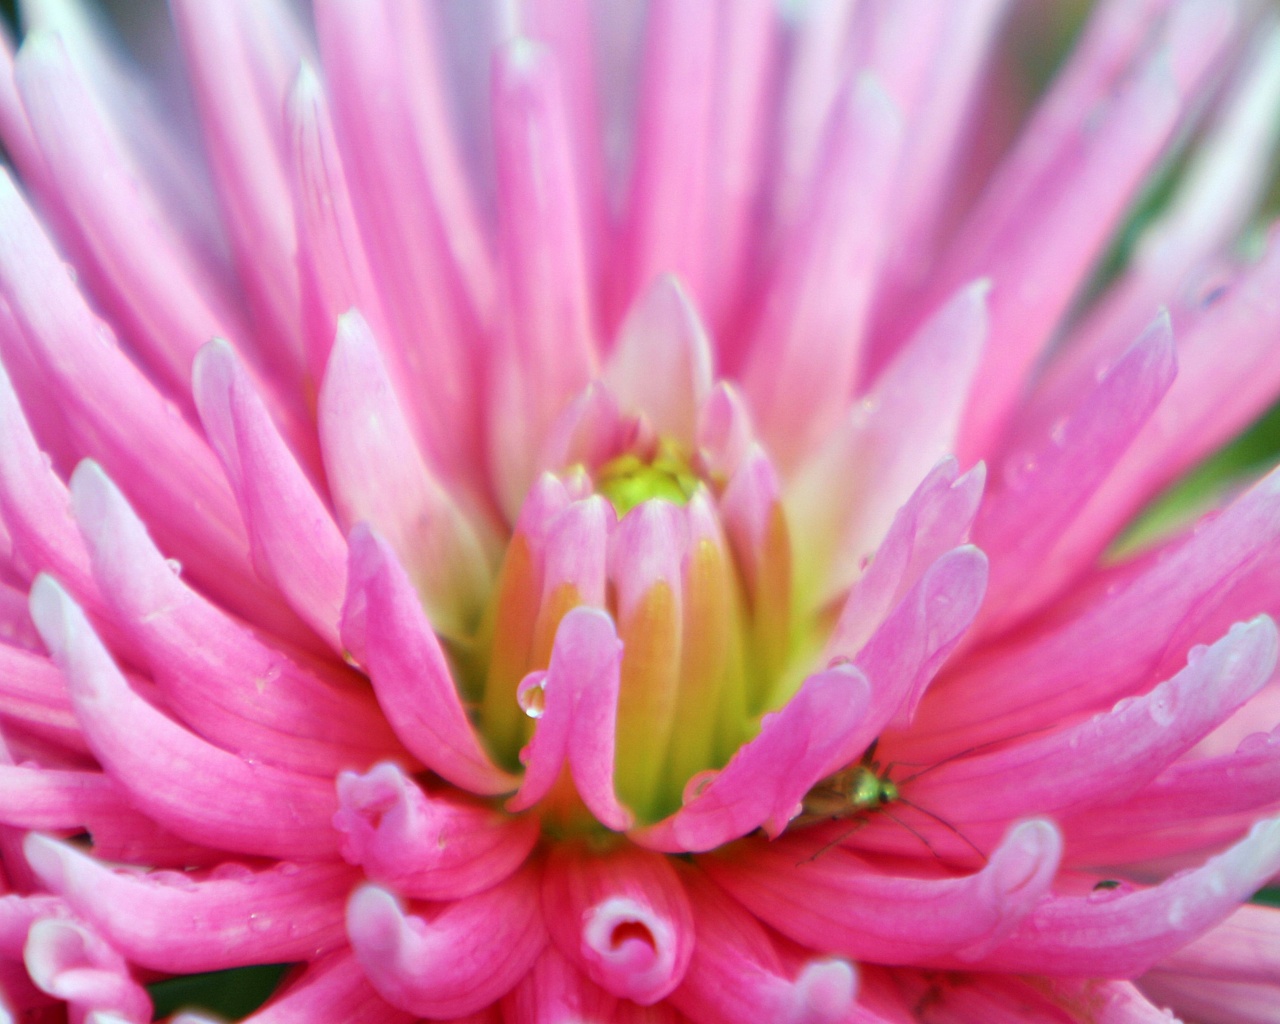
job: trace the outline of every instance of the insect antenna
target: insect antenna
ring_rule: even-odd
[[[1029,730],[1021,734],[992,740],[976,744],[950,755],[934,763],[922,766],[918,763],[895,761],[888,765],[890,769],[897,766],[920,767],[920,771],[896,781],[899,786],[912,782],[948,764],[989,748],[1014,741],[1044,730]]]
[[[917,838],[935,858],[941,861],[945,861],[934,846],[921,832],[887,810],[881,808],[880,813],[909,832]]]
[[[830,850],[841,844],[868,822],[863,818],[854,822],[852,826],[821,846],[817,850],[796,864],[798,866],[814,862]]]
[[[896,802],[908,807],[940,824],[954,835],[978,855],[985,865],[988,861],[986,853],[964,835],[960,830],[940,816],[913,802],[900,796]],[[932,852],[933,847],[926,842]],[[919,836],[915,829],[910,830]],[[893,820],[898,821],[895,817]],[[900,820],[899,824],[903,824]]]

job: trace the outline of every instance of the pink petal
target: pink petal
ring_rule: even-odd
[[[201,348],[194,365],[192,386],[200,416],[235,493],[249,533],[255,567],[264,578],[278,587],[296,613],[336,650],[341,649],[337,633],[345,581],[346,555],[341,535],[331,515],[273,425],[229,344],[216,340]]]
[[[954,650],[977,614],[984,595],[987,579],[987,559],[976,547],[963,546],[939,557],[866,643],[853,661],[871,685],[869,712],[859,728],[860,741],[851,743],[850,750],[866,745],[891,723],[905,724],[910,721],[926,689],[950,653]]]
[[[388,544],[361,525],[350,535],[350,587],[343,619],[343,639],[349,649],[359,652],[383,711],[394,732],[422,762],[456,785],[476,793],[493,794],[514,790],[516,781],[494,765],[484,750],[464,710],[440,646],[425,617],[413,587]]]
[[[660,436],[673,438],[690,447],[694,442],[699,411],[712,388],[713,358],[709,338],[692,299],[681,282],[671,275],[659,276],[634,302],[620,329],[602,377],[625,410],[643,413]]]
[[[93,315],[66,274],[64,265],[7,177],[0,178],[0,241],[0,288],[39,366],[47,389],[41,400],[60,404],[86,452],[99,459],[114,476],[129,482],[129,494],[166,547],[180,558],[190,573],[231,608],[264,625],[281,623],[278,601],[256,579],[247,562],[247,544],[231,492],[207,444],[158,393],[117,346],[107,327]]]
[[[700,409],[697,430],[697,452],[706,478],[721,486],[732,478],[755,444],[755,436],[745,401],[734,385],[723,380],[715,383]]]
[[[1136,976],[1223,920],[1280,869],[1280,820],[1272,819],[1257,823],[1246,838],[1197,869],[1184,872],[1150,888],[1127,891],[1124,887],[1099,891],[1086,896],[1056,896],[1040,904],[1002,944],[976,958],[982,969],[1070,976]]]
[[[32,618],[68,681],[74,708],[90,747],[114,779],[129,793],[134,804],[178,835],[195,842],[245,853],[299,859],[321,859],[337,852],[337,837],[328,824],[337,805],[330,787],[320,779],[248,761],[205,743],[145,702],[131,690],[80,611],[51,579],[41,576],[32,588]],[[238,793],[235,802],[226,801],[227,792]]]
[[[1138,562],[1114,582],[1106,581],[1061,610],[1041,628],[1028,630],[967,660],[966,665],[923,703],[908,745],[898,754],[911,761],[926,761],[991,740],[1051,726],[1074,714],[1096,712],[1125,695],[1143,691],[1161,678],[1158,673],[1197,640],[1196,632],[1213,619],[1216,602],[1269,551],[1280,531],[1280,474],[1272,474],[1159,558]],[[1089,662],[1092,671],[1080,675],[1081,658]]]
[[[281,865],[258,871],[228,863],[202,879],[186,873],[114,871],[67,845],[32,833],[23,844],[26,858],[44,885],[65,899],[77,915],[92,925],[119,952],[140,966],[172,973],[190,973],[222,969],[252,963],[272,963],[306,959],[339,946],[343,940],[343,905],[356,874],[343,865]]]
[[[963,288],[926,322],[835,429],[800,466],[785,492],[788,514],[795,527],[798,571],[803,582],[815,590],[812,600],[819,605],[844,592],[862,574],[864,562],[884,542],[900,509],[919,493],[931,472],[954,451],[960,416],[987,334],[987,297],[989,282],[981,281]]]
[[[377,992],[394,1006],[436,1019],[462,1016],[491,1004],[510,990],[533,964],[548,941],[538,901],[538,868],[532,865],[483,893],[441,906],[430,916],[406,915],[392,895],[371,885],[357,890],[348,904],[347,927],[355,955]]]
[[[835,958],[809,959],[794,979],[789,976],[762,925],[749,913],[714,886],[702,881],[687,888],[693,908],[697,938],[686,979],[669,999],[692,1019],[719,1024],[752,1024],[764,1020],[786,1024],[834,1024],[847,1021],[857,993],[857,975],[851,963]]]
[[[628,655],[622,661],[617,708],[617,761],[621,768],[617,779],[623,800],[641,817],[652,812],[660,793],[669,745],[677,724],[674,715],[678,699],[683,613],[682,558],[688,542],[688,524],[683,508],[661,499],[642,502],[622,518],[609,538],[608,572],[613,588],[618,634]]]
[[[519,39],[496,52],[492,81],[492,120],[495,134],[500,230],[499,342],[491,368],[490,421],[495,435],[490,442],[495,479],[511,504],[526,492],[534,457],[561,407],[595,375],[597,340],[585,242],[583,210],[580,206],[567,102],[555,57],[543,46]]]
[[[960,476],[953,458],[941,461],[923,480],[895,516],[888,533],[862,577],[853,587],[825,649],[825,656],[851,658],[861,651],[873,634],[937,560],[966,541],[983,492],[985,474],[980,465]]]
[[[21,829],[64,830],[93,829],[90,824],[128,816],[131,806],[125,791],[108,776],[99,772],[64,770],[26,765],[0,765],[0,823]]]
[[[786,706],[764,717],[759,735],[740,748],[725,768],[686,796],[685,805],[671,817],[633,834],[633,840],[649,848],[668,852],[709,851],[760,826],[776,837],[799,810],[804,794],[835,767],[855,760],[861,751],[861,724],[867,711],[869,692],[866,678],[853,666],[844,665],[810,676]],[[848,738],[854,737],[855,748],[850,748]]]
[[[661,0],[646,12],[643,66],[637,102],[633,166],[626,203],[618,279],[614,284],[616,309],[625,308],[661,274],[674,273],[689,285],[695,297],[701,295],[706,268],[702,218],[707,210],[713,102],[713,76],[719,10],[716,5],[687,5],[675,0]]]
[[[38,32],[26,38],[17,63],[17,80],[28,115],[63,204],[100,275],[109,283],[110,311],[121,323],[151,369],[165,382],[166,390],[189,408],[188,385],[192,358],[200,345],[213,335],[242,334],[242,327],[207,270],[171,229],[154,197],[138,179],[109,126],[102,120],[89,88],[57,37]]]
[[[985,626],[994,633],[1034,607],[1055,590],[1078,565],[1063,565],[1052,558],[1055,542],[1061,537],[1152,415],[1173,382],[1177,369],[1169,317],[1163,313],[1114,365],[1073,411],[1053,427],[1048,437],[1035,437],[1031,446],[1008,457],[1002,476],[996,479],[975,528],[974,539],[993,559],[993,580]]]
[[[948,763],[913,783],[911,801],[927,808],[942,808],[969,834],[969,824],[1004,822],[1029,813],[1059,815],[1096,801],[1101,792],[1117,798],[1144,785],[1268,682],[1275,667],[1280,637],[1272,620],[1264,617],[1235,627],[1213,647],[1192,650],[1185,670],[1143,696],[1126,698],[1109,712],[1037,738],[1025,739],[1001,751],[980,754]]]
[[[478,332],[491,315],[494,271],[449,115],[434,21],[437,12],[403,0],[371,8],[358,0],[326,0],[315,5],[316,26],[340,149],[348,159],[353,201],[390,327],[393,346],[405,352],[411,393],[432,396],[413,407],[434,468],[450,479],[478,485],[481,466],[476,354],[483,347]]]
[[[1210,827],[1215,819],[1225,827],[1223,838],[1238,836],[1258,812],[1280,800],[1280,728],[1268,734],[1256,733],[1245,738],[1234,752],[1214,757],[1185,760],[1173,764],[1143,789],[1115,800],[1105,799],[1065,822],[1069,859],[1076,863],[1121,863],[1188,850],[1204,849],[1215,843],[1215,830]]]
[[[1043,900],[1056,872],[1062,844],[1057,829],[1045,820],[1014,825],[982,871],[964,878],[893,876],[839,846],[813,851],[813,839],[757,845],[733,858],[708,857],[699,861],[714,881],[768,925],[804,945],[888,964],[928,963],[950,953],[967,962],[1007,936]]]
[[[869,301],[881,259],[893,173],[900,156],[903,124],[899,110],[875,76],[858,76],[833,110],[808,202],[798,223],[783,243],[751,355],[743,373],[744,386],[773,455],[783,466],[794,466],[800,457],[838,421],[861,370],[861,344]]]
[[[185,585],[154,545],[120,493],[94,463],[79,465],[71,482],[73,510],[88,545],[95,576],[129,643],[140,650],[170,710],[206,739],[244,757],[331,778],[336,771],[400,753],[399,746],[370,695],[346,673],[297,660],[260,642],[252,632]]]
[[[646,1007],[666,997],[680,982],[687,970],[694,945],[693,918],[683,885],[671,863],[662,856],[626,846],[604,854],[562,844],[553,848],[543,881],[542,904],[551,937],[562,955],[608,992]]]
[[[1280,977],[1280,916],[1273,908],[1255,905],[1243,905],[1236,910],[1220,924],[1160,962],[1157,969],[1189,977],[1245,982],[1275,983]]]
[[[1280,314],[1270,301],[1280,284],[1280,236],[1271,235],[1263,259],[1228,278],[1224,286],[1208,285],[1174,307],[1177,341],[1178,375],[1162,403],[1062,540],[1057,558],[1068,569],[1087,564],[1156,492],[1239,433],[1266,408],[1279,382],[1273,340],[1280,327]],[[1095,376],[1098,366],[1088,365],[1088,380]]]
[[[615,1019],[617,999],[592,982],[559,953],[554,945],[548,945],[530,969],[503,999],[502,1007],[505,1018],[533,1024],[556,1024],[563,1021],[603,1021]]]
[[[178,0],[171,13],[190,75],[210,160],[238,270],[248,293],[249,304],[262,326],[267,355],[274,372],[292,383],[303,380],[303,359],[298,278],[294,256],[297,238],[287,170],[284,113],[290,85],[305,51],[301,29],[286,4],[277,2],[207,5],[196,0]]]
[[[298,259],[302,293],[304,341],[310,378],[316,382],[323,378],[339,317],[355,306],[377,327],[377,336],[388,337],[379,291],[367,258],[323,86],[309,65],[302,65],[290,94],[287,117],[291,140],[291,181],[298,232]],[[394,363],[391,371],[398,384],[407,390],[402,368]]]
[[[49,660],[8,644],[0,643],[0,712],[8,721],[20,723],[66,747],[87,753],[61,674]],[[38,634],[31,625],[33,637],[39,643]]]
[[[30,977],[42,990],[66,1002],[74,1017],[99,1011],[114,1013],[126,1024],[146,1024],[152,1019],[152,1005],[144,989],[130,977],[125,960],[89,928],[71,921],[44,919],[33,924],[27,939],[24,957]]]
[[[519,792],[506,804],[513,812],[530,808],[550,792],[567,763],[573,782],[587,807],[600,823],[619,832],[632,826],[634,815],[618,801],[614,791],[614,757],[622,647],[608,613],[582,606],[569,612],[559,625],[548,671],[538,674],[535,685],[541,692],[542,708],[525,759],[526,773]],[[521,701],[532,700],[530,679],[520,689]]]
[[[370,984],[358,962],[348,950],[312,961],[262,1008],[243,1020],[248,1024],[311,1024],[328,1019],[341,1021],[345,1024],[409,1024],[416,1016],[394,1008],[382,1000]],[[206,1019],[192,1014],[178,1014],[172,1020],[172,1024],[206,1024]]]
[[[350,863],[360,865],[371,880],[387,885],[402,895],[419,899],[452,900],[472,895],[508,878],[526,859],[540,835],[539,821],[534,817],[510,818],[478,801],[449,790],[427,794],[396,765],[382,763],[363,775],[345,771],[337,777],[337,790],[340,808],[334,818],[334,827],[342,836],[342,855]]]
[[[384,535],[422,591],[428,614],[439,631],[452,635],[464,635],[475,626],[489,581],[488,559],[478,534],[462,510],[421,458],[398,396],[393,389],[373,334],[359,313],[354,310],[341,316],[319,394],[317,416],[326,473],[340,522],[346,530],[364,520]]]

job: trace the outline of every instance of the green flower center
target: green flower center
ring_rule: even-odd
[[[620,455],[601,466],[595,475],[595,491],[611,502],[620,517],[647,500],[663,499],[679,505],[685,505],[698,487],[699,479],[685,456],[675,444],[663,441],[654,457],[647,461],[632,453]]]

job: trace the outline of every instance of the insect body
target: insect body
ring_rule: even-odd
[[[893,765],[883,768],[874,757],[876,746],[874,741],[859,761],[845,767],[815,785],[803,799],[801,813],[790,823],[793,828],[842,819],[855,819],[853,826],[821,849],[815,857],[834,845],[842,842],[867,821],[871,813],[878,812],[911,833],[934,855],[939,856],[933,845],[924,834],[887,809],[889,805],[899,804],[940,825],[958,838],[985,862],[986,855],[951,824],[932,812],[907,799],[901,794],[899,784],[889,777]],[[909,782],[941,765],[933,765],[900,781]]]
[[[817,784],[804,798],[802,814],[796,821],[801,825],[820,820],[849,817],[861,812],[877,809],[900,800],[898,786],[888,778],[887,772],[881,775],[879,764],[865,757],[861,762],[850,765]]]

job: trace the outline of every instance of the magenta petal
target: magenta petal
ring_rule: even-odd
[[[354,953],[372,985],[387,1002],[413,1013],[439,1019],[461,1016],[488,1006],[510,990],[535,961],[548,940],[538,900],[538,868],[530,865],[499,885],[477,895],[437,907],[428,917],[405,913],[392,894],[370,885],[354,892],[347,909],[347,928]]]
[[[334,827],[342,836],[342,854],[350,863],[361,865],[370,879],[387,885],[402,895],[420,899],[451,900],[471,895],[504,880],[524,862],[539,837],[539,822],[535,817],[510,818],[476,800],[451,791],[427,794],[398,767],[384,762],[361,776],[347,771],[338,776],[337,787],[340,808],[334,817]]]
[[[344,1024],[408,1024],[417,1017],[388,1005],[376,992],[349,949],[312,961],[262,1008],[243,1020],[248,1024],[312,1024],[327,1020],[340,1021]],[[172,1024],[215,1024],[196,1014],[181,1014],[172,1018]]]
[[[760,827],[775,837],[798,812],[805,793],[833,769],[856,759],[865,743],[860,740],[870,694],[866,678],[853,666],[843,665],[808,677],[794,697],[781,709],[765,716],[759,735],[739,749],[727,766],[692,794],[686,794],[685,806],[667,819],[633,834],[635,841],[651,849],[676,852],[709,850]]]
[[[31,589],[32,618],[66,677],[76,713],[89,745],[109,773],[129,794],[134,804],[175,833],[194,842],[250,854],[297,859],[320,859],[337,853],[337,837],[329,824],[337,805],[330,785],[318,778],[250,762],[206,743],[169,719],[132,691],[78,608],[53,580],[41,575]],[[238,794],[234,803],[225,799],[228,791]]]
[[[72,474],[72,507],[88,547],[95,578],[128,640],[141,651],[170,710],[202,736],[232,752],[256,760],[327,777],[344,768],[360,766],[402,752],[370,694],[350,673],[318,663],[306,664],[271,647],[184,583],[151,541],[144,526],[99,467],[86,461]]]
[[[0,822],[15,828],[41,830],[75,830],[86,827],[93,832],[97,823],[128,816],[131,807],[126,793],[110,776],[97,772],[50,769],[27,765],[0,764]]]
[[[537,1024],[554,1024],[570,1021],[606,1021],[615,1019],[617,999],[589,980],[552,945],[548,945],[514,989],[503,999],[502,1009],[506,1019]]]
[[[1280,818],[1259,822],[1242,841],[1197,869],[1178,874],[1151,888],[1129,891],[1124,886],[1083,896],[1055,896],[1034,909],[1006,941],[975,959],[984,969],[1071,976],[1137,976],[1224,919],[1280,870]]]
[[[999,752],[981,754],[947,763],[912,784],[911,800],[925,808],[944,808],[962,829],[975,822],[1002,822],[1030,813],[1061,814],[1096,801],[1100,792],[1116,798],[1143,785],[1254,695],[1272,675],[1280,642],[1274,622],[1262,616],[1250,623],[1236,626],[1213,647],[1192,649],[1186,670],[1142,696],[1126,698],[1111,711],[1041,737],[1028,739]]]
[[[578,607],[566,614],[557,630],[549,670],[538,674],[536,685],[541,691],[542,710],[525,758],[526,773],[519,792],[507,804],[512,811],[528,809],[548,794],[566,763],[579,794],[600,823],[619,832],[631,827],[635,817],[618,801],[614,789],[614,758],[618,694],[622,649],[611,617],[596,608]],[[521,695],[527,700],[528,684],[522,684]]]
[[[1213,621],[1218,601],[1251,570],[1271,561],[1269,553],[1280,534],[1280,473],[1273,472],[1158,558],[1138,561],[1113,582],[1087,592],[1042,627],[1013,634],[1008,641],[977,654],[920,708],[909,758],[918,761],[959,751],[984,742],[1051,726],[1074,714],[1091,713],[1160,680],[1159,671],[1201,637],[1204,625]],[[1080,673],[1081,658],[1087,660],[1091,671]]]
[[[200,350],[193,367],[193,389],[200,416],[235,493],[250,537],[255,567],[264,578],[278,587],[292,608],[335,649],[339,649],[338,622],[345,587],[346,553],[342,537],[330,514],[277,430],[229,344],[214,340]]]
[[[996,479],[974,529],[974,540],[993,557],[993,589],[990,596],[987,629],[998,630],[1034,607],[1081,567],[1052,559],[1055,541],[1067,530],[1160,403],[1178,371],[1169,317],[1163,313],[1115,364],[1073,411],[1052,427],[1047,437],[1035,437],[1034,444],[1007,457],[1003,473]]]
[[[482,747],[465,712],[439,643],[423,612],[417,594],[388,544],[363,525],[354,528],[350,538],[350,586],[343,617],[343,638],[348,648],[359,653],[392,729],[415,755],[446,779],[475,793],[494,794],[514,790],[516,780],[495,766]]]
[[[588,849],[563,845],[554,848],[543,879],[542,904],[550,934],[560,952],[595,982],[614,995],[647,1006],[664,998],[680,983],[688,967],[695,943],[692,914],[682,881],[667,858],[628,846],[598,855]]]
[[[697,939],[688,974],[670,998],[689,1018],[714,1024],[755,1024],[761,1020],[791,1024],[835,1024],[848,1021],[857,991],[857,972],[849,962],[835,958],[809,959],[792,979],[762,925],[751,914],[715,886],[699,880],[686,886],[694,912]]]
[[[862,746],[870,743],[888,724],[909,721],[927,687],[949,654],[954,650],[978,612],[986,588],[988,563],[984,554],[973,546],[963,546],[947,553],[936,560],[853,660],[871,685],[870,712],[862,727]]]
[[[63,898],[118,951],[140,966],[172,973],[194,973],[253,963],[290,962],[336,948],[343,942],[343,907],[356,873],[341,864],[283,865],[257,871],[238,865],[225,865],[202,878],[185,873],[114,871],[65,844],[32,833],[23,845],[27,860],[43,883]]]
[[[1048,821],[1030,821],[1013,827],[982,870],[965,878],[897,876],[877,868],[840,846],[814,851],[814,840],[759,844],[735,858],[708,857],[699,861],[715,881],[771,927],[808,947],[837,951],[851,957],[889,964],[930,963],[944,955],[980,951],[1008,935],[1041,902],[1054,878],[1061,853],[1061,836]]]

